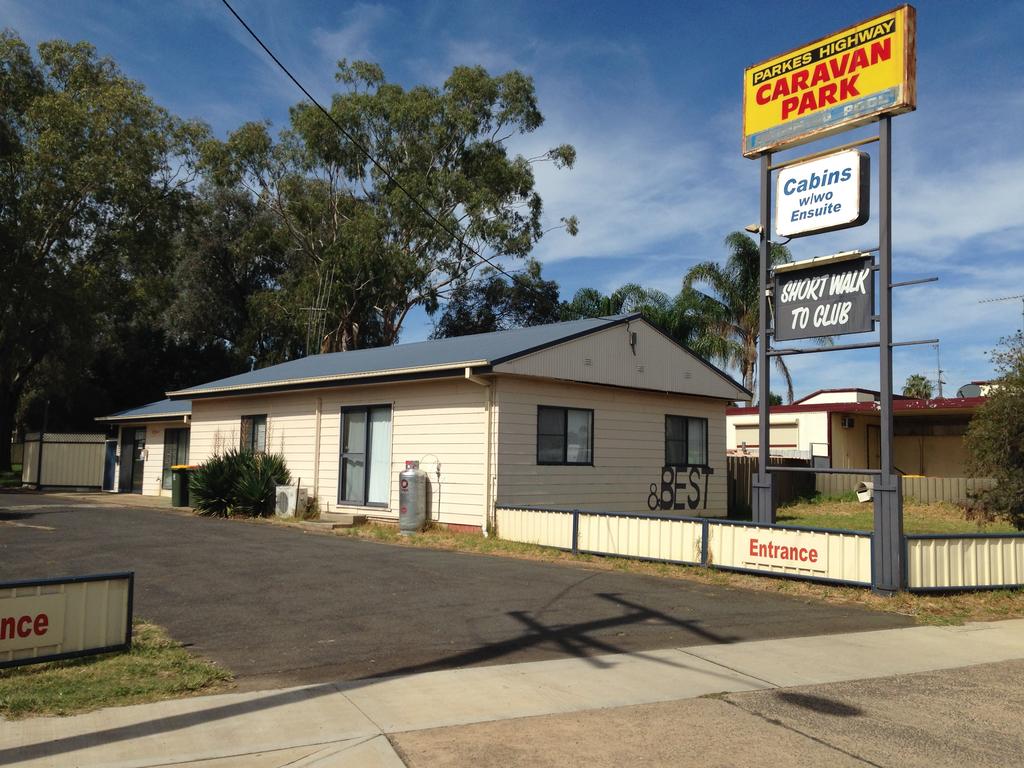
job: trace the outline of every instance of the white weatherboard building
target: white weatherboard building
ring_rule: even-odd
[[[167,493],[164,468],[178,462],[196,464],[232,446],[283,453],[293,478],[317,497],[323,511],[352,511],[394,521],[398,516],[398,476],[408,460],[417,460],[431,482],[431,519],[452,526],[481,528],[497,505],[562,506],[611,511],[670,511],[680,515],[726,515],[725,408],[733,401],[751,397],[743,387],[635,314],[575,321],[487,334],[312,356],[170,393],[169,400],[103,418],[120,426],[119,490],[154,494]]]

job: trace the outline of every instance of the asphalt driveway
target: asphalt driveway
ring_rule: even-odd
[[[45,495],[0,493],[0,581],[128,570],[135,571],[135,614],[165,626],[176,639],[232,670],[242,688],[261,688],[459,667],[782,637],[889,628],[913,623],[906,617],[758,592],[565,565],[404,547],[304,532],[296,528],[203,518],[161,509],[103,506],[103,496],[82,503]]]

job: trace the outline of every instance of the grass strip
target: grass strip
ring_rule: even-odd
[[[209,693],[225,687],[231,676],[229,672],[207,660],[193,655],[169,637],[161,627],[143,620],[136,620],[133,626],[133,643],[131,651],[19,667],[0,671],[0,717],[11,719],[29,716],[70,715],[105,707],[145,703],[200,693]]]

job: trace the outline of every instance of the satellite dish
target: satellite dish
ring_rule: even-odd
[[[982,394],[980,385],[971,383],[963,386],[957,391],[957,397],[963,398],[966,397],[978,397]]]

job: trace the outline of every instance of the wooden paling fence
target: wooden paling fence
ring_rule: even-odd
[[[758,469],[758,458],[754,456],[728,456],[727,461],[727,472],[728,514],[730,518],[742,518],[751,516],[752,494],[752,480]],[[772,480],[776,507],[806,497],[813,496],[815,490],[814,475],[803,473],[775,473]],[[809,460],[773,457],[769,459],[769,465],[807,467],[811,465]]]

